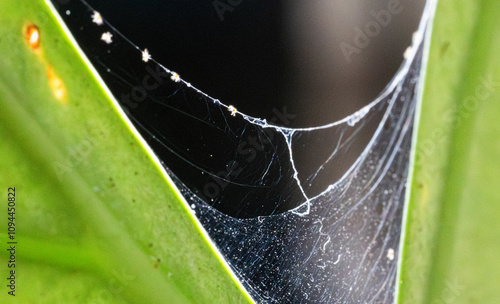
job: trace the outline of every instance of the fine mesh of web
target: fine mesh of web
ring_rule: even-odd
[[[249,219],[236,219],[223,214],[206,204],[176,180],[184,196],[193,202],[195,214],[256,301],[264,303],[391,303],[393,296],[397,267],[398,244],[400,236],[404,194],[408,169],[413,119],[422,52],[420,47],[410,70],[383,102],[386,115],[375,140],[369,150],[364,153],[343,179],[295,210],[272,216]]]
[[[384,95],[363,114],[356,123],[361,123],[368,118],[371,111],[384,113],[374,137],[368,147],[341,180],[333,184],[320,194],[312,198],[294,210],[277,215],[247,219],[234,219],[209,206],[173,176],[184,196],[193,203],[192,208],[203,225],[235,272],[257,302],[268,303],[389,303],[393,301],[396,276],[403,207],[411,144],[413,120],[416,105],[423,50],[422,40],[413,45],[415,55],[406,62],[408,68],[391,85]],[[311,136],[328,128],[319,127],[304,129],[281,129],[288,143],[299,141],[305,136]],[[339,147],[343,145],[338,140],[331,154],[339,153]],[[321,170],[321,165],[317,172],[307,178],[309,183]],[[265,122],[259,122],[266,127]]]
[[[144,62],[162,70],[170,79],[159,88],[148,90],[148,100],[133,105],[122,100],[121,105],[131,120],[157,154],[164,150],[181,163],[180,169],[174,167],[176,163],[163,164],[197,217],[233,270],[257,302],[268,303],[387,303],[392,301],[396,277],[404,195],[409,163],[412,130],[422,59],[424,33],[434,5],[432,1],[428,2],[413,43],[401,68],[383,92],[370,104],[344,119],[322,126],[303,128],[289,128],[239,112],[232,107],[206,94],[149,56],[147,52],[130,41],[82,1],[98,22],[104,23],[114,36],[115,41],[122,40],[129,44]],[[300,203],[295,209],[288,211],[277,210],[275,215],[241,219],[228,216],[214,208],[219,200],[232,198],[221,190],[231,187],[239,190],[245,195],[233,203],[237,206],[249,203],[265,204],[278,200],[299,199]],[[359,133],[375,124],[372,139],[360,155],[356,155],[352,165],[342,177],[319,191],[312,189],[317,179],[331,170],[350,153],[350,147],[357,142]],[[157,123],[167,117],[177,125],[187,124],[196,130],[205,128],[211,132],[199,134],[201,145],[184,146],[182,141],[177,142],[164,132],[165,126]],[[106,60],[109,51],[97,56],[95,63],[119,80],[117,90],[141,85],[141,80],[137,76],[121,72],[115,63]],[[314,152],[314,145],[327,146],[327,152],[313,157],[316,161],[311,170],[303,170],[295,156],[302,146]],[[182,173],[208,175],[220,191],[215,194],[186,184]],[[249,161],[249,155],[239,151],[247,133],[258,139],[263,152]],[[223,164],[229,160],[225,176],[212,171],[218,164],[206,165],[215,158],[223,158]],[[214,131],[227,148],[220,152],[205,143],[212,136]],[[186,127],[184,132],[189,133],[190,128]]]
[[[306,202],[294,210],[277,215],[246,219],[236,219],[228,216],[211,207],[186,187],[170,172],[185,197],[191,202],[194,212],[235,272],[256,301],[262,303],[392,303],[394,295],[403,208],[411,144],[413,123],[422,64],[423,42],[417,37],[423,37],[429,12],[427,8],[412,50],[414,54],[407,60],[394,80],[377,100],[344,120],[327,126],[299,129],[288,129],[268,125],[266,121],[248,119],[261,125],[279,130],[286,139],[293,163],[293,142],[342,124],[352,127],[371,118],[370,112],[384,113],[370,144],[344,176],[317,196],[310,198],[305,194]],[[343,146],[348,146],[350,140],[333,142],[332,155],[339,153]],[[314,174],[307,177],[307,183],[311,183],[332,158],[328,157]]]

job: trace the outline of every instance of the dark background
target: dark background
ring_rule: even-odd
[[[341,44],[348,43],[354,47],[357,28],[366,31],[366,26],[375,21],[373,14],[387,9],[388,5],[399,1],[375,0],[371,1],[241,0],[222,13],[214,5],[230,5],[226,0],[217,2],[204,0],[152,1],[93,1],[87,1],[110,24],[141,49],[147,48],[155,60],[178,73],[185,79],[206,93],[250,116],[263,118],[286,127],[313,127],[337,121],[355,112],[373,100],[389,82],[403,61],[404,50],[411,44],[411,35],[417,28],[424,1],[399,0],[400,13],[391,15],[389,22],[348,60],[342,51]],[[276,132],[270,133],[239,118],[231,118],[227,111],[168,81],[156,92],[149,92],[148,100],[135,108],[128,108],[130,118],[163,163],[192,191],[220,211],[234,217],[254,217],[287,211],[303,203],[304,199],[294,180],[284,137]],[[316,196],[341,177],[365,148],[378,124],[376,114],[356,129],[348,127],[301,134],[293,142],[295,164],[308,197]],[[91,23],[91,11],[83,9],[80,1],[60,1],[59,9],[80,45],[106,82],[117,99],[127,108],[121,97],[142,83],[145,63],[140,60],[140,53],[115,33],[113,45],[106,45],[98,38],[110,25],[97,26]],[[305,182],[328,158],[339,140],[357,131],[356,139],[344,149],[312,183]],[[247,143],[258,137],[258,146],[245,145],[244,152],[255,151],[257,156],[249,162],[249,154],[237,152],[242,142]],[[291,114],[292,119],[279,119],[277,112]],[[207,185],[218,191],[207,194]],[[230,167],[235,160],[240,167]],[[267,135],[273,138],[265,144]]]
[[[208,94],[252,116],[271,119],[273,115],[272,108],[282,109],[286,105],[290,113],[301,114],[290,123],[295,127],[316,126],[338,120],[354,112],[375,98],[392,78],[402,62],[404,50],[411,44],[411,35],[417,28],[424,2],[423,0],[318,1],[302,0],[249,0],[231,1],[240,5],[233,6],[233,11],[224,11],[222,22],[212,0],[148,0],[88,0],[89,4],[99,11],[110,23],[141,48],[147,48],[155,59],[176,72]],[[353,54],[349,63],[342,52],[340,45],[343,41],[354,46],[355,26],[363,30],[368,23],[375,20],[371,13],[387,9],[390,2],[399,2],[402,9],[400,14],[392,15],[389,25],[381,30],[359,54]],[[223,0],[219,3],[229,4],[227,0]]]

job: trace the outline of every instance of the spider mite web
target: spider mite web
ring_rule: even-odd
[[[174,72],[158,63],[146,51],[127,39],[84,1],[73,1],[58,7],[58,12],[135,127],[157,156],[199,221],[250,295],[257,303],[391,303],[394,297],[406,182],[408,173],[413,123],[421,72],[424,35],[434,8],[434,1],[428,1],[412,45],[405,54],[405,60],[393,79],[376,99],[350,116],[327,125],[305,128],[289,128],[281,126],[294,116],[284,110],[277,111],[277,119],[271,121],[247,115],[233,107],[206,94]],[[318,182],[345,160],[351,165],[338,179],[318,188]],[[367,133],[372,137],[362,152],[352,153],[351,147],[359,142],[360,133]],[[305,165],[295,156],[306,151],[311,155],[311,160]],[[221,201],[232,201],[232,207],[222,207]],[[266,212],[265,205],[273,205],[272,212]]]

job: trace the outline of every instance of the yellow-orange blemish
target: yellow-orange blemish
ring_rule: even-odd
[[[48,65],[47,72],[47,76],[49,81],[49,85],[53,93],[56,98],[64,103],[66,103],[66,99],[67,95],[66,89],[64,83],[61,78],[58,77],[53,71],[52,67]]]
[[[29,47],[33,49],[34,50],[38,50],[40,46],[40,33],[38,28],[36,25],[30,24],[32,25],[27,26],[25,33],[25,39]]]
[[[45,58],[43,54],[40,42],[40,31],[38,27],[34,24],[30,24],[25,27],[24,33],[25,35],[25,40],[27,44],[35,53],[38,57],[41,63],[46,67],[47,73],[48,83],[51,90],[55,97],[64,104],[68,103],[67,102],[67,93],[64,82],[61,78],[57,76],[53,69],[51,65]]]

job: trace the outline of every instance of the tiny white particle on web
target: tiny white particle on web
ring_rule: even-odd
[[[70,15],[71,13],[71,11],[70,10],[66,10],[66,15]]]
[[[102,34],[101,39],[103,41],[108,44],[111,44],[112,43],[112,39],[113,35],[109,32],[106,32]]]
[[[144,62],[148,62],[149,60],[150,58],[151,60],[151,55],[150,55],[148,50],[146,49],[148,48],[144,49],[144,51],[142,51],[142,59]]]
[[[412,51],[412,47],[410,46],[405,50],[404,54],[404,58],[406,59],[410,58]]]
[[[365,107],[352,114],[351,116],[348,120],[347,122],[348,126],[352,127],[356,125],[357,123],[369,113],[370,109],[369,107]]]
[[[234,106],[230,105],[229,104],[228,108],[227,108],[230,113],[231,111],[231,116],[236,116],[237,110]]]
[[[387,257],[388,259],[392,261],[394,259],[395,255],[394,249],[390,248],[389,250],[388,248]]]
[[[418,31],[415,31],[412,35],[412,43],[418,43],[422,38],[422,33]]]
[[[92,17],[92,22],[98,25],[102,25],[103,24],[103,20],[99,12],[95,11],[94,10]]]
[[[174,72],[173,72],[171,77],[170,77],[172,81],[176,82],[180,82],[181,80],[179,74],[178,74]]]

